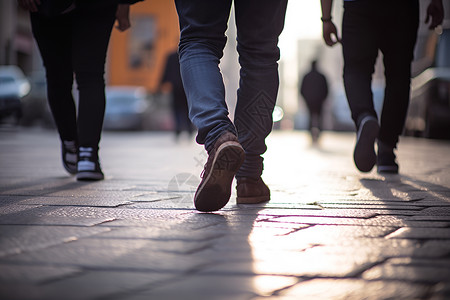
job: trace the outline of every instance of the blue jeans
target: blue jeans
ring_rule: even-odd
[[[237,48],[241,69],[234,123],[228,117],[229,112],[225,100],[225,90],[222,76],[219,67],[226,41],[225,33],[230,13],[232,0],[175,0],[179,19],[181,32],[179,48],[181,74],[188,101],[190,119],[198,129],[197,142],[205,145],[206,150],[210,151],[218,137],[225,131],[229,131],[237,135],[241,144],[245,150],[246,158],[236,177],[258,177],[262,174],[263,160],[261,156],[267,149],[265,139],[271,131],[273,123],[272,114],[276,101],[279,83],[278,71],[279,49],[277,45],[279,36],[283,29],[287,0],[234,0],[237,32]]]

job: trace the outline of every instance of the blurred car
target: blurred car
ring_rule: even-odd
[[[343,84],[342,83],[334,86],[332,90],[331,101],[331,112],[332,130],[337,131],[355,131],[355,126],[353,121],[351,118],[351,113],[345,92]],[[385,86],[383,82],[374,81],[372,84],[372,88],[374,107],[376,112],[379,117],[382,110],[384,98],[384,90]]]
[[[22,108],[21,99],[29,93],[31,88],[30,84],[28,80],[24,75],[21,69],[14,65],[4,65],[0,67],[0,120],[10,116],[14,118],[17,123],[22,115]]]
[[[103,129],[108,130],[143,130],[145,118],[149,108],[149,103],[146,91],[144,87],[120,86],[111,86],[106,88],[106,105]]]
[[[405,134],[430,138],[450,139],[450,55],[447,53],[450,48],[450,29],[445,29],[439,38],[439,42],[436,49],[434,66],[425,70],[411,80],[411,98],[405,125]]]

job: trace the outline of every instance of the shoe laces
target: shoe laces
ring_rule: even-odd
[[[76,142],[74,141],[63,141],[63,143],[64,147],[67,152],[76,153],[77,151]]]
[[[91,159],[93,156],[93,148],[91,147],[80,147],[79,150],[79,155],[80,159],[87,160]]]

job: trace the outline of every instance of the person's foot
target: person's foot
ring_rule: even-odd
[[[354,150],[354,161],[357,168],[362,172],[367,172],[371,171],[373,167],[376,163],[377,157],[374,148],[374,144],[379,132],[379,126],[378,121],[375,117],[371,116],[366,116],[360,122],[357,134],[357,139],[356,144]]]
[[[79,147],[79,158],[77,166],[77,180],[82,181],[95,181],[104,179],[104,175],[101,169],[98,157],[98,151],[93,149],[92,147]]]
[[[68,173],[72,174],[76,174],[77,172],[77,164],[78,158],[77,149],[77,145],[76,141],[62,141],[61,145],[62,159],[63,166]]]
[[[243,177],[237,179],[237,184],[236,188],[237,192],[236,204],[255,204],[263,202],[266,202],[270,200],[270,190],[264,182],[261,177],[255,178]]]
[[[380,173],[386,173],[397,174],[399,169],[399,167],[397,163],[396,162],[396,156],[394,152],[395,147],[391,147],[380,141],[378,141],[378,145],[377,168],[377,172]]]
[[[194,198],[194,202],[196,209],[203,212],[207,212],[219,210],[227,204],[231,195],[231,187],[233,179],[235,175],[244,161],[245,153],[236,136],[229,132],[224,132],[215,143],[213,149],[210,151],[208,159],[202,174],[202,181],[198,187]]]

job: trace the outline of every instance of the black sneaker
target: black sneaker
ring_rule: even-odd
[[[396,162],[396,156],[394,152],[394,147],[391,147],[387,145],[380,141],[378,141],[378,145],[377,168],[377,172],[380,173],[386,173],[397,174],[399,169],[399,167],[397,163]]]
[[[230,132],[226,132],[219,137],[210,153],[206,164],[202,174],[202,181],[198,187],[194,198],[194,202],[196,209],[203,212],[207,212],[219,210],[227,204],[231,195],[231,187],[233,179],[235,175],[244,161],[245,153],[236,136]]]
[[[367,172],[371,171],[373,167],[376,163],[377,157],[374,148],[374,144],[379,132],[379,126],[378,121],[375,117],[371,116],[365,116],[361,121],[358,130],[357,135],[357,139],[356,144],[354,150],[354,161],[357,168],[362,172]]]
[[[77,150],[77,146],[76,141],[62,141],[61,146],[62,156],[62,160],[63,166],[68,173],[72,174],[76,174],[77,172],[77,163],[78,159]]]
[[[101,169],[98,157],[98,151],[94,151],[93,147],[79,147],[79,158],[77,166],[77,180],[82,181],[93,181],[105,179]]]

